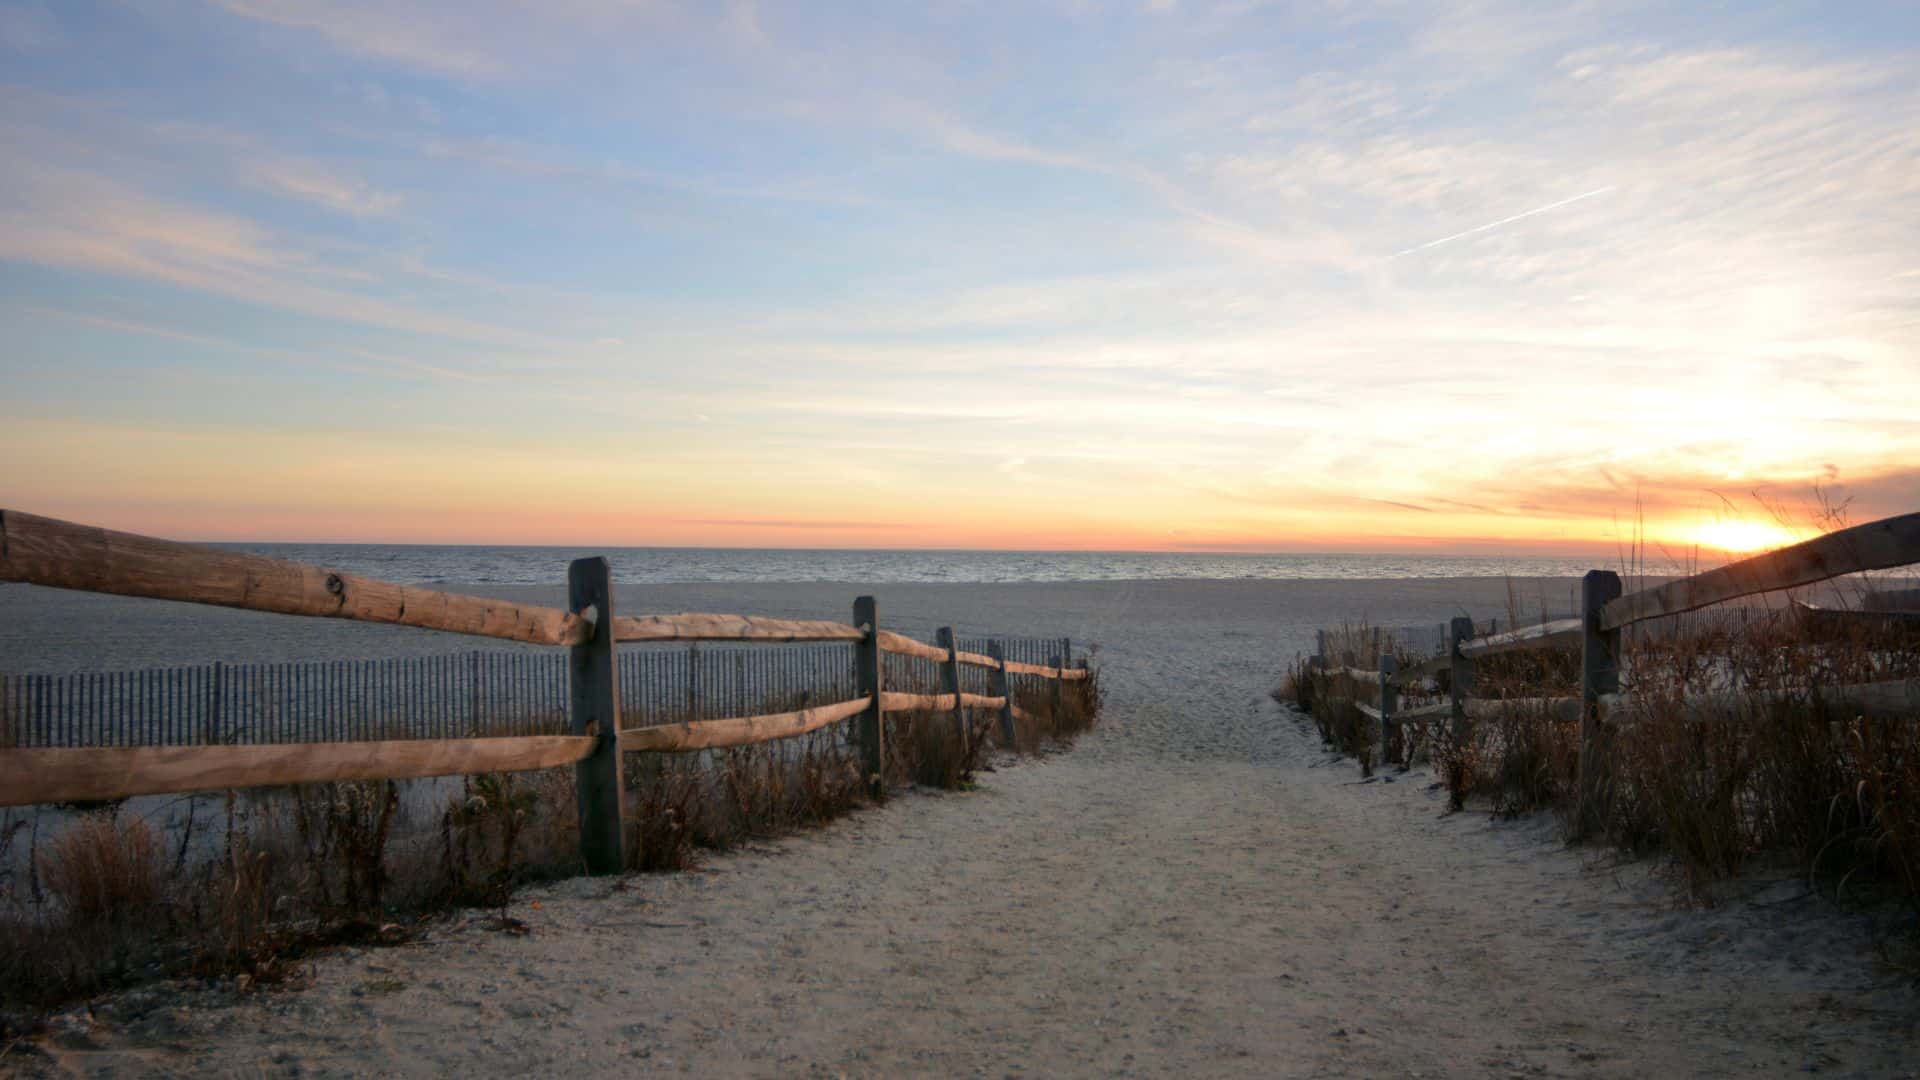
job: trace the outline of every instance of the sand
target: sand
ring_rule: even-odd
[[[965,631],[1059,633],[1098,642],[1110,698],[1104,727],[1068,752],[999,768],[968,794],[911,794],[827,827],[716,858],[692,874],[576,880],[522,892],[508,912],[531,932],[505,933],[477,914],[402,949],[347,950],[320,958],[306,990],[246,992],[154,988],[118,995],[57,1025],[61,1068],[126,1072],[505,1075],[596,1071],[706,1075],[1740,1075],[1798,1072],[1902,1076],[1914,1068],[1920,998],[1876,960],[1864,920],[1787,877],[1709,911],[1686,906],[1655,860],[1622,864],[1606,853],[1561,846],[1550,819],[1500,822],[1474,812],[1449,815],[1427,769],[1370,784],[1264,695],[1286,657],[1310,645],[1314,626],[1364,615],[1389,625],[1504,612],[1504,581],[1244,582],[879,587],[883,620],[916,634],[948,620]],[[449,647],[431,636],[79,597],[112,630],[102,655],[154,661],[278,658],[401,643],[427,652]],[[727,585],[623,589],[624,610],[699,609],[835,617],[852,599],[848,585]],[[0,592],[1,658],[20,671],[48,645],[29,628],[74,600],[18,588]],[[1569,583],[1545,585],[1557,608]]]

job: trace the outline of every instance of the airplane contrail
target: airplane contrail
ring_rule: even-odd
[[[1574,203],[1613,190],[1614,184],[1603,187],[1511,216],[1433,241],[1397,252],[1392,258],[1398,258],[1501,226]]]

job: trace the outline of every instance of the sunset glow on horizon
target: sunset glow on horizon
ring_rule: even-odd
[[[1835,505],[1855,522],[1920,509],[1920,52],[1907,6],[1785,4],[1733,18],[1638,5],[1547,14],[1538,5],[1083,4],[881,10],[770,4],[369,5],[222,0],[66,5],[0,0],[0,328],[0,506],[134,531],[201,540],[843,548],[1608,553],[1638,544],[1739,555],[1807,538]]]

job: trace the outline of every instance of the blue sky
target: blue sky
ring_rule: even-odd
[[[396,5],[249,1],[57,4],[0,2],[0,380],[0,504],[124,527],[206,537],[744,544],[1380,548],[1609,543],[1636,517],[1676,542],[1697,522],[1773,499],[1804,506],[1816,480],[1867,516],[1915,509],[1920,475],[1920,10],[1911,5],[1226,3],[837,5],[610,3]]]

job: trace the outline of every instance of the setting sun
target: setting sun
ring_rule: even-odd
[[[1782,547],[1804,539],[1806,530],[1796,530],[1774,522],[1735,518],[1715,521],[1701,525],[1694,532],[1695,542],[1701,547],[1736,553],[1746,553]]]

